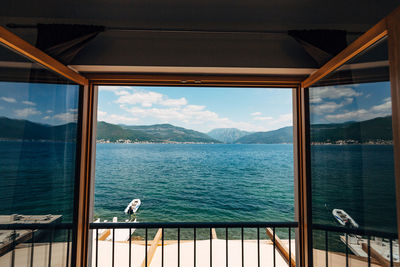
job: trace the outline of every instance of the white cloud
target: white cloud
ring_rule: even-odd
[[[211,123],[209,124],[226,122],[229,120],[226,118],[220,118],[217,113],[207,110],[205,110],[205,106],[191,105],[183,107],[156,108],[147,108],[135,107],[129,108],[125,106],[120,106],[125,110],[130,113],[135,117],[155,119],[160,122],[165,123],[179,122],[187,124],[193,124],[197,125],[205,123]]]
[[[392,109],[391,102],[391,98],[387,98],[382,101],[385,103],[378,105],[374,106],[370,109],[373,111],[382,112],[391,113],[391,107]]]
[[[327,113],[331,113],[349,104],[353,103],[355,97],[363,95],[362,93],[357,91],[350,87],[335,87],[329,86],[331,87],[320,87],[317,89],[313,90],[310,96],[310,102],[312,110],[314,113],[319,115]]]
[[[187,118],[187,114],[183,114],[185,113],[180,111],[182,110],[178,108],[157,108],[145,109],[138,107],[134,107],[129,109],[125,109],[132,114],[132,115],[142,117],[151,117],[163,120],[167,122],[167,121],[174,120],[182,120]]]
[[[367,110],[365,109],[360,109],[355,111],[351,111],[339,114],[330,115],[326,115],[325,117],[328,121],[335,122],[358,121],[368,120],[371,119],[379,117],[383,117],[387,116],[391,114],[391,99],[389,98],[385,98],[387,99],[384,99],[382,104],[376,105]]]
[[[22,101],[23,104],[32,106],[36,106],[36,103],[29,101]]]
[[[310,96],[310,103],[312,106],[312,111],[319,115],[326,113],[331,113],[349,104],[353,103],[355,97],[363,95],[355,90],[351,87],[346,87],[342,86],[336,87],[330,86],[328,87],[320,87],[313,90]]]
[[[160,104],[166,106],[182,106],[187,105],[188,102],[187,101],[183,96],[182,98],[176,99],[166,99],[161,101]]]
[[[143,107],[152,107],[153,105],[157,105],[175,107],[184,106],[188,104],[188,101],[184,97],[177,99],[168,98],[168,97],[160,93],[149,91],[137,91],[133,93],[129,93],[128,91],[118,91],[114,93],[119,96],[116,102],[120,104],[124,104],[133,105],[139,104]]]
[[[132,88],[133,87],[125,86],[99,86],[99,91],[110,91],[114,92],[122,90],[131,90]]]
[[[137,107],[128,108],[125,106],[121,106],[121,107],[135,116],[144,117],[150,117],[167,121],[177,120],[181,120],[202,122],[212,120],[220,119],[217,113],[206,110],[204,106],[190,105],[184,107],[156,108],[152,108],[148,109]]]
[[[77,122],[78,115],[75,109],[68,109],[68,111],[66,112],[60,113],[53,115],[46,115],[43,119],[48,121],[52,119],[53,123],[60,123],[65,124],[63,123]],[[46,113],[49,114],[53,112],[47,112],[50,110],[47,110]]]
[[[358,92],[351,87],[337,86],[339,87],[329,86],[327,87],[319,87],[312,90],[313,94],[312,92],[310,99],[315,99],[312,101],[317,101],[320,99],[325,99],[323,98],[332,99],[337,99],[344,98],[361,96],[363,94],[360,92]],[[319,102],[315,102],[313,103],[317,103]]]
[[[207,107],[203,105],[187,105],[185,108],[185,110],[190,112],[191,111],[195,112],[196,111],[200,111],[205,109]]]
[[[309,102],[312,104],[315,104],[320,103],[324,100],[320,97],[312,96],[310,96],[310,98]]]
[[[97,114],[98,118],[102,118],[107,115],[107,112],[106,112],[99,110],[98,109]],[[97,119],[100,120],[102,119]]]
[[[63,123],[76,122],[77,120],[77,114],[75,113],[70,112],[66,112],[64,113],[60,113],[53,116],[52,117],[53,119]]]
[[[271,120],[274,118],[270,117],[256,116],[258,117],[255,117],[252,119],[262,121]]]
[[[154,104],[161,102],[163,98],[163,95],[159,93],[155,92],[136,92],[132,94],[128,94],[120,96],[116,102],[122,104],[129,104],[131,105],[140,104],[144,107],[150,107]]]
[[[342,103],[343,105],[347,105],[353,103],[354,102],[354,98],[348,97],[350,98],[345,98]]]
[[[123,105],[119,106],[140,120],[144,118],[151,119],[160,123],[169,123],[188,128],[195,128],[201,131],[206,132],[215,128],[236,128],[249,131],[262,131],[271,130],[286,126],[292,125],[292,114],[282,114],[276,118],[270,117],[265,117],[264,121],[268,121],[268,123],[258,124],[251,123],[249,122],[233,121],[229,118],[221,117],[213,111],[207,110],[205,106],[195,105],[188,105],[184,107],[154,108],[130,107]],[[106,119],[106,121],[111,122],[109,118],[102,117]]]
[[[283,114],[278,117],[277,122],[292,122],[293,118],[293,114],[291,113],[286,113],[288,114]]]
[[[101,111],[100,110],[97,112],[98,116],[98,121],[104,121],[109,123],[118,124],[129,124],[136,123],[138,120],[138,118],[133,117],[129,117],[121,115],[113,114],[108,114],[107,112]]]
[[[1,97],[0,99],[6,102],[11,103],[16,103],[17,102],[15,98],[7,97]]]
[[[368,113],[368,111],[364,109],[359,109],[361,110],[352,111],[340,114],[330,115],[326,115],[325,118],[330,121],[339,122],[343,122],[357,120],[365,120],[373,117],[373,115]]]
[[[236,128],[251,131],[262,131],[271,130],[290,125],[292,124],[291,113],[289,120],[285,117],[274,117],[262,116],[262,112],[253,112],[251,115],[256,118],[250,122],[242,121],[234,121],[226,117],[222,117],[214,111],[208,110],[206,106],[189,104],[185,97],[177,98],[171,98],[164,94],[153,91],[148,91],[149,88],[127,87],[115,86],[110,88],[106,87],[100,87],[100,90],[113,92],[118,98],[113,103],[118,103],[121,111],[98,111],[98,120],[116,124],[120,123],[127,124],[141,124],[164,123],[170,123],[174,125],[206,132],[214,128]]]
[[[273,120],[269,121],[267,123],[274,127],[271,128],[276,129],[287,126],[291,126],[293,123],[293,115],[292,113],[288,113],[286,114],[282,114],[277,117],[279,118],[273,118]]]
[[[74,109],[70,108],[65,112],[60,113],[52,115],[51,115],[53,112],[53,110],[46,110],[46,112],[45,113],[49,115],[44,116],[43,119],[48,121],[52,121],[52,123],[62,124],[74,122],[77,122],[78,116],[77,111],[78,113],[78,109]]]
[[[18,109],[14,111],[14,112],[17,117],[25,118],[29,116],[38,115],[39,115],[42,113],[35,108],[25,108],[23,109]]]
[[[317,105],[313,105],[311,108],[314,113],[319,115],[322,114],[327,113],[331,113],[344,106],[345,104],[345,102],[339,103],[339,104],[335,102],[325,102],[325,103]]]
[[[127,91],[124,90],[120,91],[116,91],[115,94],[119,96],[125,95],[129,95],[130,93]]]

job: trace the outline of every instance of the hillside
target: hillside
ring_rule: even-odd
[[[97,125],[97,140],[107,140],[111,142],[115,142],[118,140],[130,140],[135,142],[142,141],[155,142],[159,142],[162,140],[155,136],[149,134],[143,131],[137,130],[124,129],[122,126],[116,125],[100,121]]]
[[[221,142],[203,133],[167,124],[161,124],[146,126],[135,126],[117,125],[104,122],[98,122],[97,129],[97,140],[101,140],[113,142],[120,140],[129,140],[132,142],[172,142],[221,143]],[[358,122],[349,122],[338,124],[317,124],[311,125],[311,134],[310,139],[312,143],[366,143],[370,142],[375,143],[390,142],[392,139],[392,118],[390,116]],[[37,123],[26,120],[11,119],[4,117],[0,117],[0,139],[15,140],[38,140],[61,141],[76,141],[77,126],[76,123],[72,123],[56,126]],[[250,133],[237,139],[234,143],[245,144],[258,144],[293,143],[293,132],[292,127],[285,127],[274,131]],[[220,138],[224,137],[226,142],[235,138],[235,134],[244,134],[244,132],[236,129],[215,129],[220,131]]]
[[[102,135],[97,137],[97,139],[111,140],[111,138],[135,140],[139,141],[160,142],[185,142],[208,143],[220,143],[220,141],[214,139],[203,133],[196,131],[179,127],[174,126],[169,124],[160,124],[145,126],[135,126],[119,125],[107,124],[107,128],[102,130]]]
[[[348,122],[337,124],[314,124],[310,126],[311,132],[310,141],[313,143],[366,143],[371,142],[382,143],[382,141],[392,141],[392,120],[391,116],[388,116],[359,122]],[[285,127],[274,131],[264,132],[257,132],[243,137],[235,141],[235,143],[248,144],[262,144],[285,143],[293,143],[293,131],[292,127]]]
[[[288,143],[292,143],[293,141],[293,128],[289,126],[289,127],[280,128],[280,129],[272,131],[264,132],[258,132],[251,134],[245,136],[238,139],[235,143],[242,144],[271,144]]]
[[[371,142],[381,140],[388,141],[392,140],[392,116],[387,116],[359,122],[349,122],[338,124],[319,124],[311,125],[311,134],[310,138],[312,142],[333,143],[340,140],[353,140],[362,143]]]
[[[233,143],[238,139],[244,136],[251,134],[251,132],[244,131],[234,128],[216,128],[218,129],[214,129],[207,133],[209,136],[224,143]]]
[[[77,133],[77,127],[76,123],[72,123],[56,126],[54,126],[36,123],[26,120],[11,119],[4,117],[0,117],[0,139],[19,140],[38,140],[61,141],[75,141]]]

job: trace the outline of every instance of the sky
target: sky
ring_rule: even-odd
[[[162,123],[168,123],[178,126],[203,132],[207,132],[216,128],[236,128],[248,131],[268,131],[292,125],[292,89],[241,88],[177,87],[100,86],[98,100],[98,120],[115,124],[138,125],[148,125]],[[79,90],[77,85],[62,85],[12,82],[0,82],[0,116],[18,119],[24,119],[45,124],[58,125],[77,121]],[[390,86],[389,82],[372,83],[310,88],[310,119],[312,124],[319,123],[338,123],[350,121],[360,121],[391,115]]]
[[[206,133],[215,128],[236,128],[247,131],[268,131],[292,125],[292,89],[239,88],[181,87],[143,87],[121,86],[100,86],[99,90],[98,103],[98,121],[104,121],[115,124],[138,125],[146,125],[166,123]]]
[[[321,87],[310,88],[310,120],[311,124],[322,123],[339,123],[351,121],[363,121],[378,117],[382,117],[391,115],[391,101],[390,82],[377,82],[375,83],[369,83],[350,85],[345,85]]]
[[[44,124],[55,125],[59,125],[71,122],[77,122],[78,105],[79,95],[79,87],[76,85],[28,83],[18,82],[0,82],[0,117],[6,117],[16,119],[24,119]]]

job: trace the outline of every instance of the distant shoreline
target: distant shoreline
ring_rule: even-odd
[[[177,142],[173,141],[157,142],[139,141],[135,142],[129,141],[131,142],[124,142],[127,140],[114,142],[107,140],[97,140],[96,143],[99,144],[208,144],[225,145],[223,144],[232,145],[253,145],[272,144],[293,145],[293,143],[250,143],[246,144],[242,143],[215,143],[193,142]],[[329,142],[312,142],[311,145],[393,145],[393,141],[392,140],[388,141],[384,141],[384,140],[364,142],[363,143],[359,142],[355,142],[351,140],[347,141],[344,141],[340,140],[340,142],[333,143]]]
[[[120,141],[112,142],[108,140],[96,140],[96,144],[195,144],[200,145],[204,144],[211,145],[215,144],[216,145],[225,145],[223,144],[230,145],[260,145],[265,144],[263,145],[271,144],[278,145],[276,144],[287,145],[293,145],[293,143],[250,143],[246,144],[240,143],[216,143],[194,142],[179,142],[173,141],[157,142],[139,141],[133,142],[129,140],[129,142],[124,141]],[[352,140],[347,141],[345,140],[340,140],[335,143],[331,142],[311,142],[310,146],[311,145],[319,145],[323,146],[336,145],[393,145],[393,140],[380,140],[365,142],[355,142]],[[0,138],[0,142],[24,142],[47,143],[76,143],[76,141],[52,140],[38,139],[40,140],[28,139],[12,139]]]
[[[194,142],[185,142],[167,141],[154,142],[148,141],[140,141],[122,140],[113,141],[107,140],[96,140],[96,143],[107,144],[149,144],[220,144],[222,143],[218,143]]]
[[[39,139],[16,139],[0,138],[0,142],[27,142],[44,143],[71,143],[75,144],[77,142],[74,140],[57,140]]]
[[[339,140],[335,142],[311,142],[311,145],[393,145],[393,140],[377,140],[365,142],[361,142],[353,140]]]

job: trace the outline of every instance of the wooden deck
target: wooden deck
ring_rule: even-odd
[[[12,215],[0,215],[0,224],[25,224],[29,223],[42,224],[52,224],[61,222],[62,215],[19,215],[16,214]],[[0,230],[0,256],[3,255],[12,249],[17,245],[21,243],[29,241],[32,237],[32,230],[15,230],[17,231],[9,230]],[[34,230],[36,238],[42,233],[38,230]]]

